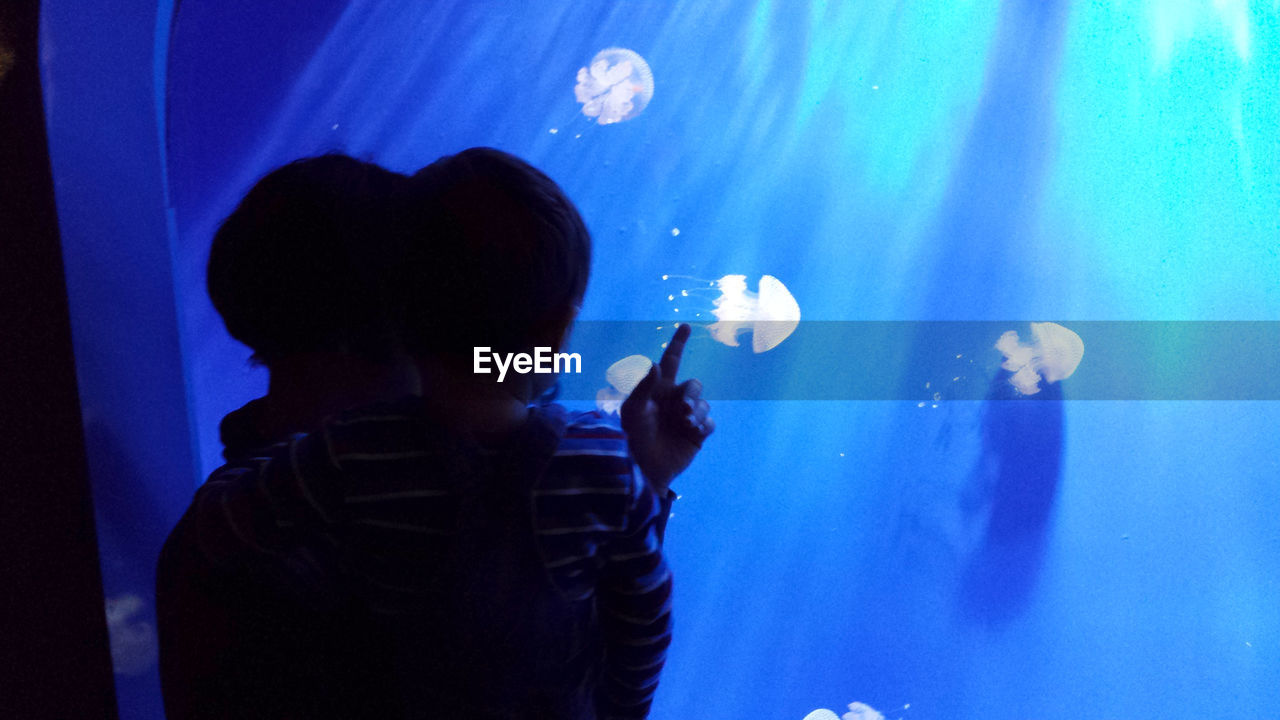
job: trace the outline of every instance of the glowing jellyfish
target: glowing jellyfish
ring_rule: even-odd
[[[606,379],[611,387],[598,390],[596,398],[597,407],[604,413],[619,413],[622,404],[632,391],[648,373],[653,364],[650,359],[642,355],[632,355],[615,362],[606,371]]]
[[[598,124],[606,125],[634,118],[646,107],[652,97],[654,89],[653,75],[646,61],[632,50],[621,48],[607,48],[597,53],[588,67],[580,68],[574,90],[577,101],[583,104],[582,112],[585,116],[595,118]]]
[[[1036,323],[1031,324],[1032,341],[1029,345],[1020,342],[1017,331],[1009,331],[1002,334],[994,347],[1005,356],[1001,368],[1013,373],[1010,381],[1021,394],[1030,395],[1039,392],[1041,379],[1050,382],[1058,382],[1071,376],[1081,362],[1084,352],[1084,343],[1076,333],[1058,324],[1048,322]]]
[[[858,702],[848,704],[849,711],[838,717],[834,712],[828,709],[818,709],[809,713],[803,720],[884,720],[884,716],[880,713],[866,704]]]
[[[721,294],[714,301],[713,314],[718,321],[708,327],[713,339],[731,347],[738,347],[737,336],[747,332],[752,333],[752,348],[754,353],[762,353],[775,347],[793,333],[799,322],[800,312],[798,304],[782,282],[769,274],[760,278],[758,294],[747,290],[745,275],[726,275],[715,282]]]
[[[134,676],[144,673],[154,665],[158,657],[158,640],[154,626],[146,620],[146,601],[138,594],[124,594],[105,599],[105,609],[113,667],[115,674]]]
[[[884,720],[884,715],[864,703],[854,702],[848,705],[849,711],[841,716],[841,720]]]

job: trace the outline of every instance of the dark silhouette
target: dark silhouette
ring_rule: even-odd
[[[1030,281],[1018,270],[1037,255],[1035,230],[1044,181],[1054,153],[1054,93],[1070,6],[1059,0],[1013,0],[1002,4],[988,57],[983,91],[928,235],[936,241],[936,259],[922,307],[938,319],[972,319],[975,303],[998,308],[1019,307]],[[964,549],[967,557],[959,602],[962,615],[981,623],[998,624],[1015,616],[1025,605],[1035,584],[1059,478],[1063,423],[1060,388],[1051,384],[1036,395],[1016,398],[1003,370],[993,381],[984,412],[981,455],[962,509],[969,521],[986,523],[977,550]],[[917,339],[918,353],[929,354],[931,338]]]
[[[393,357],[409,357],[421,392],[324,419],[319,430],[232,460],[209,477],[171,538],[161,562],[161,593],[172,593],[175,620],[205,621],[204,646],[174,654],[172,678],[186,678],[194,689],[176,694],[170,717],[642,718],[646,716],[669,643],[671,577],[660,550],[674,477],[686,467],[714,427],[697,381],[674,382],[689,329],[683,326],[622,408],[623,431],[596,413],[574,415],[552,404],[534,404],[554,382],[555,375],[515,373],[504,381],[474,370],[473,350],[513,353],[562,348],[588,285],[591,240],[576,209],[555,183],[527,163],[497,150],[478,148],[434,162],[383,207],[392,218],[396,262],[376,266],[382,291],[372,320],[393,319],[391,337],[372,327]],[[282,356],[269,331],[258,344],[274,376]],[[320,353],[348,353],[353,346],[324,334]],[[325,311],[315,327],[342,315]]]
[[[0,543],[5,548],[0,570],[0,583],[6,588],[0,601],[0,634],[6,639],[0,652],[0,696],[7,717],[118,717],[104,612],[99,550],[94,542],[95,527],[75,363],[63,257],[46,123],[52,113],[42,98],[41,75],[48,81],[49,63],[41,63],[41,32],[49,5],[33,0],[0,3],[0,201],[0,336],[8,340],[0,358],[0,462],[5,478],[5,499],[0,505]]]
[[[967,496],[961,502],[971,522],[983,522],[986,527],[962,577],[959,600],[962,615],[975,622],[995,626],[1013,618],[1025,607],[1036,585],[1052,520],[1052,512],[1061,477],[1064,423],[1061,385],[1042,381],[1039,393],[1022,397],[1008,380],[1012,374],[1002,369],[994,378],[984,406],[981,424],[981,451]]]
[[[392,204],[408,183],[404,176],[337,153],[292,162],[268,174],[255,185],[215,234],[207,266],[208,293],[231,335],[252,349],[254,361],[266,365],[271,375],[268,394],[223,420],[224,455],[229,459],[289,437],[289,433],[314,430],[325,416],[418,391],[412,361],[401,352],[396,322],[397,293],[391,280],[404,256]]]
[[[325,417],[370,403],[392,400],[417,391],[417,376],[410,360],[399,351],[393,308],[396,299],[386,279],[403,254],[394,227],[392,206],[408,178],[337,153],[286,164],[260,180],[219,228],[212,243],[207,276],[209,294],[232,336],[246,344],[271,373],[268,394],[225,416],[220,427],[227,460],[250,458],[297,432],[317,429]],[[290,595],[270,580],[245,572],[210,572],[203,553],[195,503],[167,539],[159,560],[156,593],[162,684],[167,714],[172,719],[192,717],[345,715],[377,710],[375,701],[359,699],[381,662],[368,640],[367,621],[356,606],[319,609]],[[343,678],[345,691],[315,692],[312,685],[317,677]],[[320,622],[340,631],[318,636],[312,629]]]
[[[990,307],[1008,307],[1017,302],[1019,287],[1008,282],[1036,242],[1035,231],[1044,180],[1053,157],[1056,139],[1054,99],[1069,6],[1060,0],[1013,0],[1001,4],[995,36],[989,51],[982,95],[952,170],[929,236],[936,241],[935,271],[929,281],[926,311],[945,314],[934,319],[972,319],[970,304],[980,297]]]

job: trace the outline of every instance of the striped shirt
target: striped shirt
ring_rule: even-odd
[[[671,577],[660,546],[671,497],[659,499],[635,468],[620,428],[597,413],[573,415],[555,405],[532,409],[528,424],[502,447],[484,448],[428,418],[419,401],[407,401],[329,420],[320,432],[299,436],[254,456],[230,463],[210,476],[167,545],[186,542],[209,573],[250,574],[321,614],[357,598],[384,631],[397,674],[414,678],[398,685],[407,707],[453,707],[461,714],[541,717],[529,700],[550,686],[566,697],[576,692],[587,697],[582,708],[569,699],[554,707],[563,717],[646,718],[670,640]]]

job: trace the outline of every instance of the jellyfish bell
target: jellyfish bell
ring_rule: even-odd
[[[853,702],[848,705],[849,711],[840,716],[828,709],[818,709],[809,713],[803,720],[884,720],[884,715],[868,705],[860,702]]]
[[[1058,324],[1049,322],[1033,323],[1031,327],[1032,342],[1028,344],[1021,342],[1016,331],[1008,331],[1002,334],[994,347],[1005,356],[1000,367],[1014,374],[1008,380],[1020,392],[1026,396],[1039,393],[1041,380],[1052,383],[1061,381],[1071,376],[1080,364],[1084,353],[1084,343],[1078,334]]]
[[[652,361],[648,357],[641,355],[631,355],[612,364],[606,371],[606,381],[623,395],[629,395],[649,372],[653,365]]]
[[[632,119],[642,112],[650,101],[654,90],[654,79],[649,65],[640,55],[629,49],[612,47],[602,50],[595,55],[589,65],[578,70],[574,91],[577,102],[582,104],[582,114],[596,120],[597,124],[606,125]]]
[[[140,675],[154,666],[158,650],[158,642],[154,625],[146,619],[146,601],[138,594],[125,594],[106,598],[105,610],[112,662],[117,674],[132,676]]]
[[[760,278],[757,307],[757,316],[753,326],[752,341],[753,352],[760,353],[773,349],[793,333],[798,325],[800,314],[798,303],[782,282],[770,275],[765,275]]]
[[[596,404],[598,409],[608,414],[620,413],[622,403],[649,372],[653,364],[649,358],[642,355],[630,355],[612,364],[606,371],[605,376],[610,387],[600,389],[596,395]]]
[[[739,346],[738,336],[748,332],[752,333],[752,348],[754,353],[763,353],[776,347],[794,332],[800,320],[800,310],[797,302],[782,282],[771,275],[763,275],[760,280],[758,293],[747,290],[746,275],[726,275],[715,282],[720,294],[714,301],[712,313],[718,320],[707,328],[714,340],[731,347]]]
[[[1032,363],[1037,372],[1043,375],[1048,382],[1057,382],[1071,376],[1079,365],[1084,355],[1084,344],[1079,335],[1063,326],[1050,322],[1032,323],[1031,328],[1034,345],[1038,350],[1032,357]]]

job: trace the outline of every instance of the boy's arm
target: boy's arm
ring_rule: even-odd
[[[659,512],[656,524],[656,530],[658,539],[660,544],[665,543],[665,533],[668,521],[672,513],[673,501],[679,497],[672,488],[668,488],[660,494],[658,498],[659,504]]]
[[[685,470],[715,428],[715,423],[709,415],[709,404],[701,397],[702,385],[696,378],[677,385],[675,381],[685,344],[691,334],[690,326],[686,324],[678,327],[663,353],[661,360],[631,392],[621,407],[621,420],[631,454],[653,488],[664,498],[668,497],[671,480]]]
[[[210,569],[228,569],[265,578],[301,580],[317,571],[306,555],[299,556],[291,552],[297,530],[306,525],[322,524],[328,520],[333,503],[326,492],[328,470],[323,460],[326,449],[322,438],[300,436],[269,449],[262,457],[254,458],[215,471],[199,490],[183,521],[186,525],[186,539],[202,562]]]
[[[664,505],[641,476],[633,475],[633,503],[626,519],[625,530],[605,545],[600,591],[600,620],[605,643],[605,662],[596,703],[599,720],[629,720],[647,717],[670,641],[672,576],[662,554],[659,530]]]

